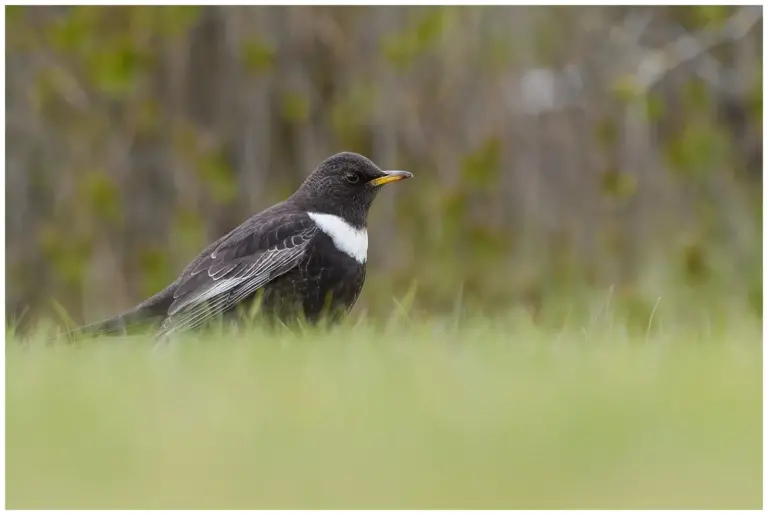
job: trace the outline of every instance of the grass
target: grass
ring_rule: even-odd
[[[12,334],[7,348],[6,427],[6,500],[9,508],[761,508],[761,325],[756,319],[717,330],[672,328],[631,337],[618,325],[587,331],[577,328],[554,333],[517,320],[493,321],[478,319],[461,325],[435,320],[376,328],[368,324],[304,334],[251,332],[193,336],[157,350],[143,337],[97,340],[78,346],[20,345]]]

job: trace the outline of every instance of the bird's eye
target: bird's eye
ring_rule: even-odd
[[[353,172],[347,172],[344,177],[345,177],[345,180],[351,184],[356,184],[359,182],[360,178],[358,174]]]

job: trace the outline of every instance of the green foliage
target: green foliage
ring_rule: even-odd
[[[385,58],[395,67],[401,70],[409,68],[417,58],[427,52],[435,46],[441,36],[455,27],[459,19],[459,10],[455,7],[442,6],[428,8],[415,22],[410,24],[403,32],[384,36],[381,43],[382,51]]]
[[[700,245],[694,244],[689,244],[684,247],[682,251],[682,273],[688,283],[693,285],[697,285],[709,278],[711,274],[711,270],[707,260],[707,256],[706,252]]]
[[[129,40],[121,44],[117,44],[108,50],[94,51],[87,56],[87,65],[90,77],[94,85],[108,95],[121,96],[130,93],[134,86],[140,70],[149,63],[148,56],[142,56]]]
[[[206,245],[206,238],[205,221],[200,212],[182,207],[175,210],[171,233],[178,241],[177,245],[185,256],[195,255],[198,252]]]
[[[465,156],[462,162],[461,171],[461,175],[466,184],[475,187],[489,188],[494,187],[498,180],[501,168],[500,161],[501,157],[501,144],[498,138],[492,136],[479,148]]]
[[[261,40],[250,40],[243,43],[242,51],[243,57],[243,62],[245,69],[253,75],[258,76],[263,74],[270,70],[274,67],[275,55],[275,50],[273,46]]]
[[[556,28],[547,23],[537,23],[534,29],[534,54],[537,60],[537,64],[544,66],[553,65],[556,61],[556,56],[561,37]]]
[[[712,106],[712,101],[709,88],[703,80],[690,80],[685,83],[683,90],[683,99],[685,108],[692,113],[696,113],[708,110]]]
[[[414,36],[417,42],[422,45],[430,45],[443,35],[445,30],[451,27],[452,23],[456,22],[458,14],[456,10],[449,7],[444,7],[439,9],[430,9],[430,12],[424,14],[414,26]]]
[[[46,31],[48,39],[54,48],[66,55],[66,59],[73,59],[80,62],[88,82],[107,95],[119,98],[133,91],[139,78],[154,64],[156,49],[147,44],[151,40],[142,36],[147,32],[168,36],[174,36],[184,31],[197,19],[200,11],[198,7],[167,6],[163,7],[131,7],[77,6],[68,9],[65,15],[58,17],[55,23],[51,23]]]
[[[601,184],[603,194],[614,199],[626,199],[632,196],[636,191],[637,185],[637,181],[634,175],[613,169],[603,172]]]
[[[443,215],[444,226],[448,228],[458,228],[464,219],[468,208],[468,200],[466,192],[457,188],[456,189],[444,191],[441,198],[442,199],[440,211]]]
[[[146,248],[141,250],[139,261],[139,266],[141,270],[142,284],[142,295],[148,297],[159,291],[173,281],[174,272],[171,268],[165,249],[159,248]]]
[[[610,117],[603,117],[595,124],[595,138],[602,148],[609,149],[613,148],[616,144],[619,138],[619,131],[616,120]]]
[[[763,103],[763,96],[762,65],[761,67],[754,84],[750,89],[748,97],[748,111],[753,123],[762,125]]]
[[[689,114],[681,131],[667,142],[666,156],[669,164],[675,172],[682,174],[693,179],[699,179],[705,177],[709,174],[727,169],[731,166],[731,146],[727,128],[719,125],[715,119],[708,115],[712,107],[712,98],[708,87],[702,80],[690,80],[685,85],[683,92],[683,106]]]
[[[160,120],[161,108],[158,104],[157,100],[153,98],[145,98],[137,105],[136,116],[136,128],[140,133],[147,134],[153,133],[157,128]]]
[[[645,93],[640,84],[638,84],[634,75],[622,75],[615,79],[612,85],[612,90],[615,98],[619,101],[625,103],[631,103],[638,100]]]
[[[495,261],[503,256],[508,256],[512,246],[512,241],[507,233],[496,228],[485,224],[476,224],[469,227],[466,232],[466,238],[469,248],[475,249],[476,255],[475,257],[478,261],[478,269],[483,270],[487,270],[484,264],[492,267],[496,264]]]
[[[30,93],[30,98],[33,106],[39,112],[43,112],[49,109],[54,102],[58,99],[58,74],[53,70],[49,69],[41,72]]]
[[[719,26],[732,15],[733,10],[733,6],[723,5],[703,5],[691,8],[690,11],[693,15],[693,20],[698,24],[705,26],[713,26],[712,28]]]
[[[496,36],[491,38],[488,44],[488,50],[481,55],[487,65],[490,71],[501,75],[505,73],[516,64],[515,60],[517,56],[515,49],[508,36]]]
[[[762,280],[756,280],[750,287],[748,293],[748,304],[751,309],[751,312],[756,316],[762,316],[763,310],[763,295]]]
[[[487,255],[496,256],[505,254],[509,251],[510,241],[504,234],[501,234],[492,228],[485,225],[478,225],[471,226],[467,232],[467,243],[470,248],[475,248],[479,252]],[[482,258],[482,255],[478,257]]]
[[[641,326],[661,294],[668,309],[685,317],[684,305],[708,313],[761,309],[761,265],[725,267],[731,240],[722,234],[724,208],[748,213],[743,227],[762,227],[760,189],[751,186],[756,174],[739,173],[758,154],[762,123],[762,67],[753,62],[756,79],[746,99],[745,137],[737,142],[717,110],[723,99],[706,81],[692,80],[682,89],[676,78],[646,95],[632,74],[618,78],[607,96],[586,95],[589,109],[580,114],[565,110],[540,117],[529,137],[557,146],[565,131],[584,131],[585,148],[574,157],[587,189],[602,196],[593,221],[584,221],[574,209],[583,199],[568,197],[555,225],[568,227],[556,235],[548,233],[549,213],[540,220],[522,207],[506,205],[516,188],[503,175],[537,160],[538,148],[526,148],[514,129],[493,110],[509,77],[531,66],[579,62],[589,38],[573,41],[575,21],[591,17],[564,8],[531,8],[531,36],[508,38],[494,8],[446,6],[404,9],[375,29],[381,37],[373,48],[366,41],[367,8],[309,10],[307,31],[278,31],[292,11],[272,7],[269,16],[279,22],[265,32],[227,30],[233,17],[262,15],[213,7],[79,6],[52,11],[11,6],[6,8],[9,61],[27,62],[11,80],[26,84],[7,99],[15,109],[8,127],[23,127],[22,145],[8,144],[23,165],[16,181],[24,199],[8,197],[18,211],[29,213],[26,232],[42,246],[10,240],[9,310],[29,301],[32,314],[54,296],[73,311],[82,305],[79,279],[93,260],[90,241],[105,234],[134,234],[137,229],[129,208],[139,195],[158,200],[152,214],[168,229],[167,264],[158,256],[157,235],[131,242],[131,251],[117,257],[134,301],[177,273],[185,263],[218,234],[209,211],[225,204],[228,224],[291,194],[304,172],[296,163],[305,136],[320,148],[346,148],[369,154],[375,130],[397,133],[397,163],[380,163],[415,170],[419,182],[382,195],[395,195],[398,259],[387,267],[372,254],[368,280],[358,309],[374,319],[389,314],[391,298],[400,298],[418,278],[411,308],[416,313],[452,312],[460,296],[461,312],[501,311],[523,306],[538,323],[560,326],[567,317],[582,319],[589,303],[582,300],[617,283],[613,303]],[[666,188],[664,198],[686,197],[695,213],[690,221],[699,235],[684,250],[668,242],[688,223],[675,220],[643,237],[630,230],[653,222],[611,216],[630,200],[655,205],[654,192]],[[652,186],[638,192],[632,163],[623,163],[622,149],[637,149],[623,131],[628,106],[646,114],[654,162],[660,150],[668,161],[644,169]],[[237,111],[253,80],[235,85],[233,77],[265,77],[267,128],[240,127],[247,114]],[[667,18],[693,28],[719,22],[732,14],[733,6],[661,8],[651,23]],[[238,190],[252,170],[233,168],[232,156],[248,156],[251,135],[267,134],[268,153],[256,157],[266,179],[257,195]],[[639,254],[637,271],[616,273],[636,237],[641,250],[655,249],[665,257],[652,266]],[[291,56],[307,75],[309,89],[296,91],[285,63],[276,59],[282,44],[298,50]],[[396,82],[402,103],[384,96],[377,80],[383,65],[409,74]],[[538,193],[547,198],[566,171],[533,168],[524,172],[543,176]],[[227,72],[216,78],[195,51],[211,52]],[[723,204],[707,197],[718,183],[732,189]],[[467,135],[462,109],[467,109],[477,131]],[[421,129],[421,138],[404,139],[404,127]],[[458,176],[437,166],[440,161],[460,167]],[[389,121],[377,118],[380,110],[396,109]],[[448,110],[431,93],[437,83]],[[664,280],[644,281],[644,273],[662,275]],[[197,98],[210,84],[216,95]],[[528,178],[518,173],[515,178],[527,190]],[[715,49],[731,55],[731,42]],[[612,16],[592,17],[608,24]],[[502,168],[502,152],[511,158]],[[462,85],[459,73],[472,79]],[[736,300],[721,292],[728,287]]]
[[[308,118],[310,113],[310,100],[305,94],[295,91],[287,91],[282,94],[281,105],[282,114],[286,120],[295,123],[305,122]]]
[[[24,15],[25,11],[25,6],[20,6],[6,5],[5,8],[6,23],[18,23]]]
[[[212,151],[201,156],[198,169],[201,178],[208,188],[208,190],[215,201],[221,204],[229,204],[235,201],[238,193],[237,188],[237,183],[233,169],[229,166],[223,153],[219,151]]]
[[[82,237],[74,237],[51,223],[42,227],[38,236],[39,247],[47,262],[51,263],[55,275],[68,285],[79,287],[82,283],[87,262],[91,252],[92,245],[89,239]]]
[[[86,174],[82,181],[82,185],[84,189],[84,195],[85,205],[92,209],[94,218],[100,220],[114,223],[120,221],[123,212],[119,190],[115,184],[113,178],[103,171],[94,171]]]
[[[705,121],[698,123],[687,123],[680,135],[670,140],[668,144],[666,156],[669,164],[673,170],[693,179],[706,177],[710,173],[728,165],[727,158],[729,147],[728,139],[721,129]]]
[[[191,28],[199,18],[203,10],[202,6],[179,6],[154,6],[133,8],[131,11],[147,17],[145,18],[155,23],[150,24],[159,32],[169,35],[175,36],[183,33]]]
[[[652,123],[659,122],[666,110],[663,98],[657,92],[650,92],[646,99],[646,117],[648,121]]]
[[[68,14],[59,18],[55,23],[49,25],[47,33],[50,41],[56,49],[69,52],[84,52],[91,43],[92,28],[98,24],[98,10],[90,7],[82,6],[76,6],[68,10]]]
[[[511,239],[508,229],[483,216],[472,216],[474,212],[490,208],[488,201],[489,194],[496,188],[501,172],[501,141],[496,137],[490,137],[474,150],[464,156],[460,164],[460,181],[452,188],[443,188],[433,205],[425,207],[425,213],[439,213],[439,234],[426,229],[417,233],[431,235],[420,240],[420,252],[428,255],[414,275],[422,280],[419,300],[438,309],[451,309],[457,291],[461,291],[463,306],[471,310],[483,304],[493,311],[495,296],[511,283],[500,270],[511,249]],[[458,262],[472,264],[461,268],[461,273],[456,275],[450,261],[444,258],[450,255]],[[497,270],[499,274],[488,274],[488,270]]]
[[[361,128],[368,126],[375,115],[374,108],[379,98],[379,91],[377,85],[369,80],[362,79],[352,82],[342,94],[337,96],[337,101],[331,108],[331,122],[334,132],[341,142],[349,148],[362,148],[364,144],[364,132]]]
[[[739,6],[731,5],[713,5],[681,6],[671,6],[666,8],[667,16],[674,21],[679,23],[689,31],[705,29],[715,30],[721,27],[723,23],[730,17]]]

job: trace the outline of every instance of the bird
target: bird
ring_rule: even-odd
[[[232,315],[239,306],[258,301],[260,314],[266,319],[289,324],[300,319],[312,325],[323,319],[333,322],[343,321],[357,301],[365,283],[368,245],[367,216],[372,203],[383,186],[414,176],[411,172],[400,170],[382,170],[372,160],[358,153],[343,151],[321,161],[291,196],[253,216],[208,246],[186,266],[174,282],[128,311],[108,319],[81,327],[74,333],[91,335],[125,333],[130,326],[159,323],[155,337],[163,338],[199,328],[220,316]]]

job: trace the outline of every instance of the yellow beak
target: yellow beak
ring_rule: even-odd
[[[369,185],[374,186],[379,186],[393,182],[413,177],[412,173],[405,171],[394,170],[392,171],[384,171],[385,175],[372,180],[368,182]]]

